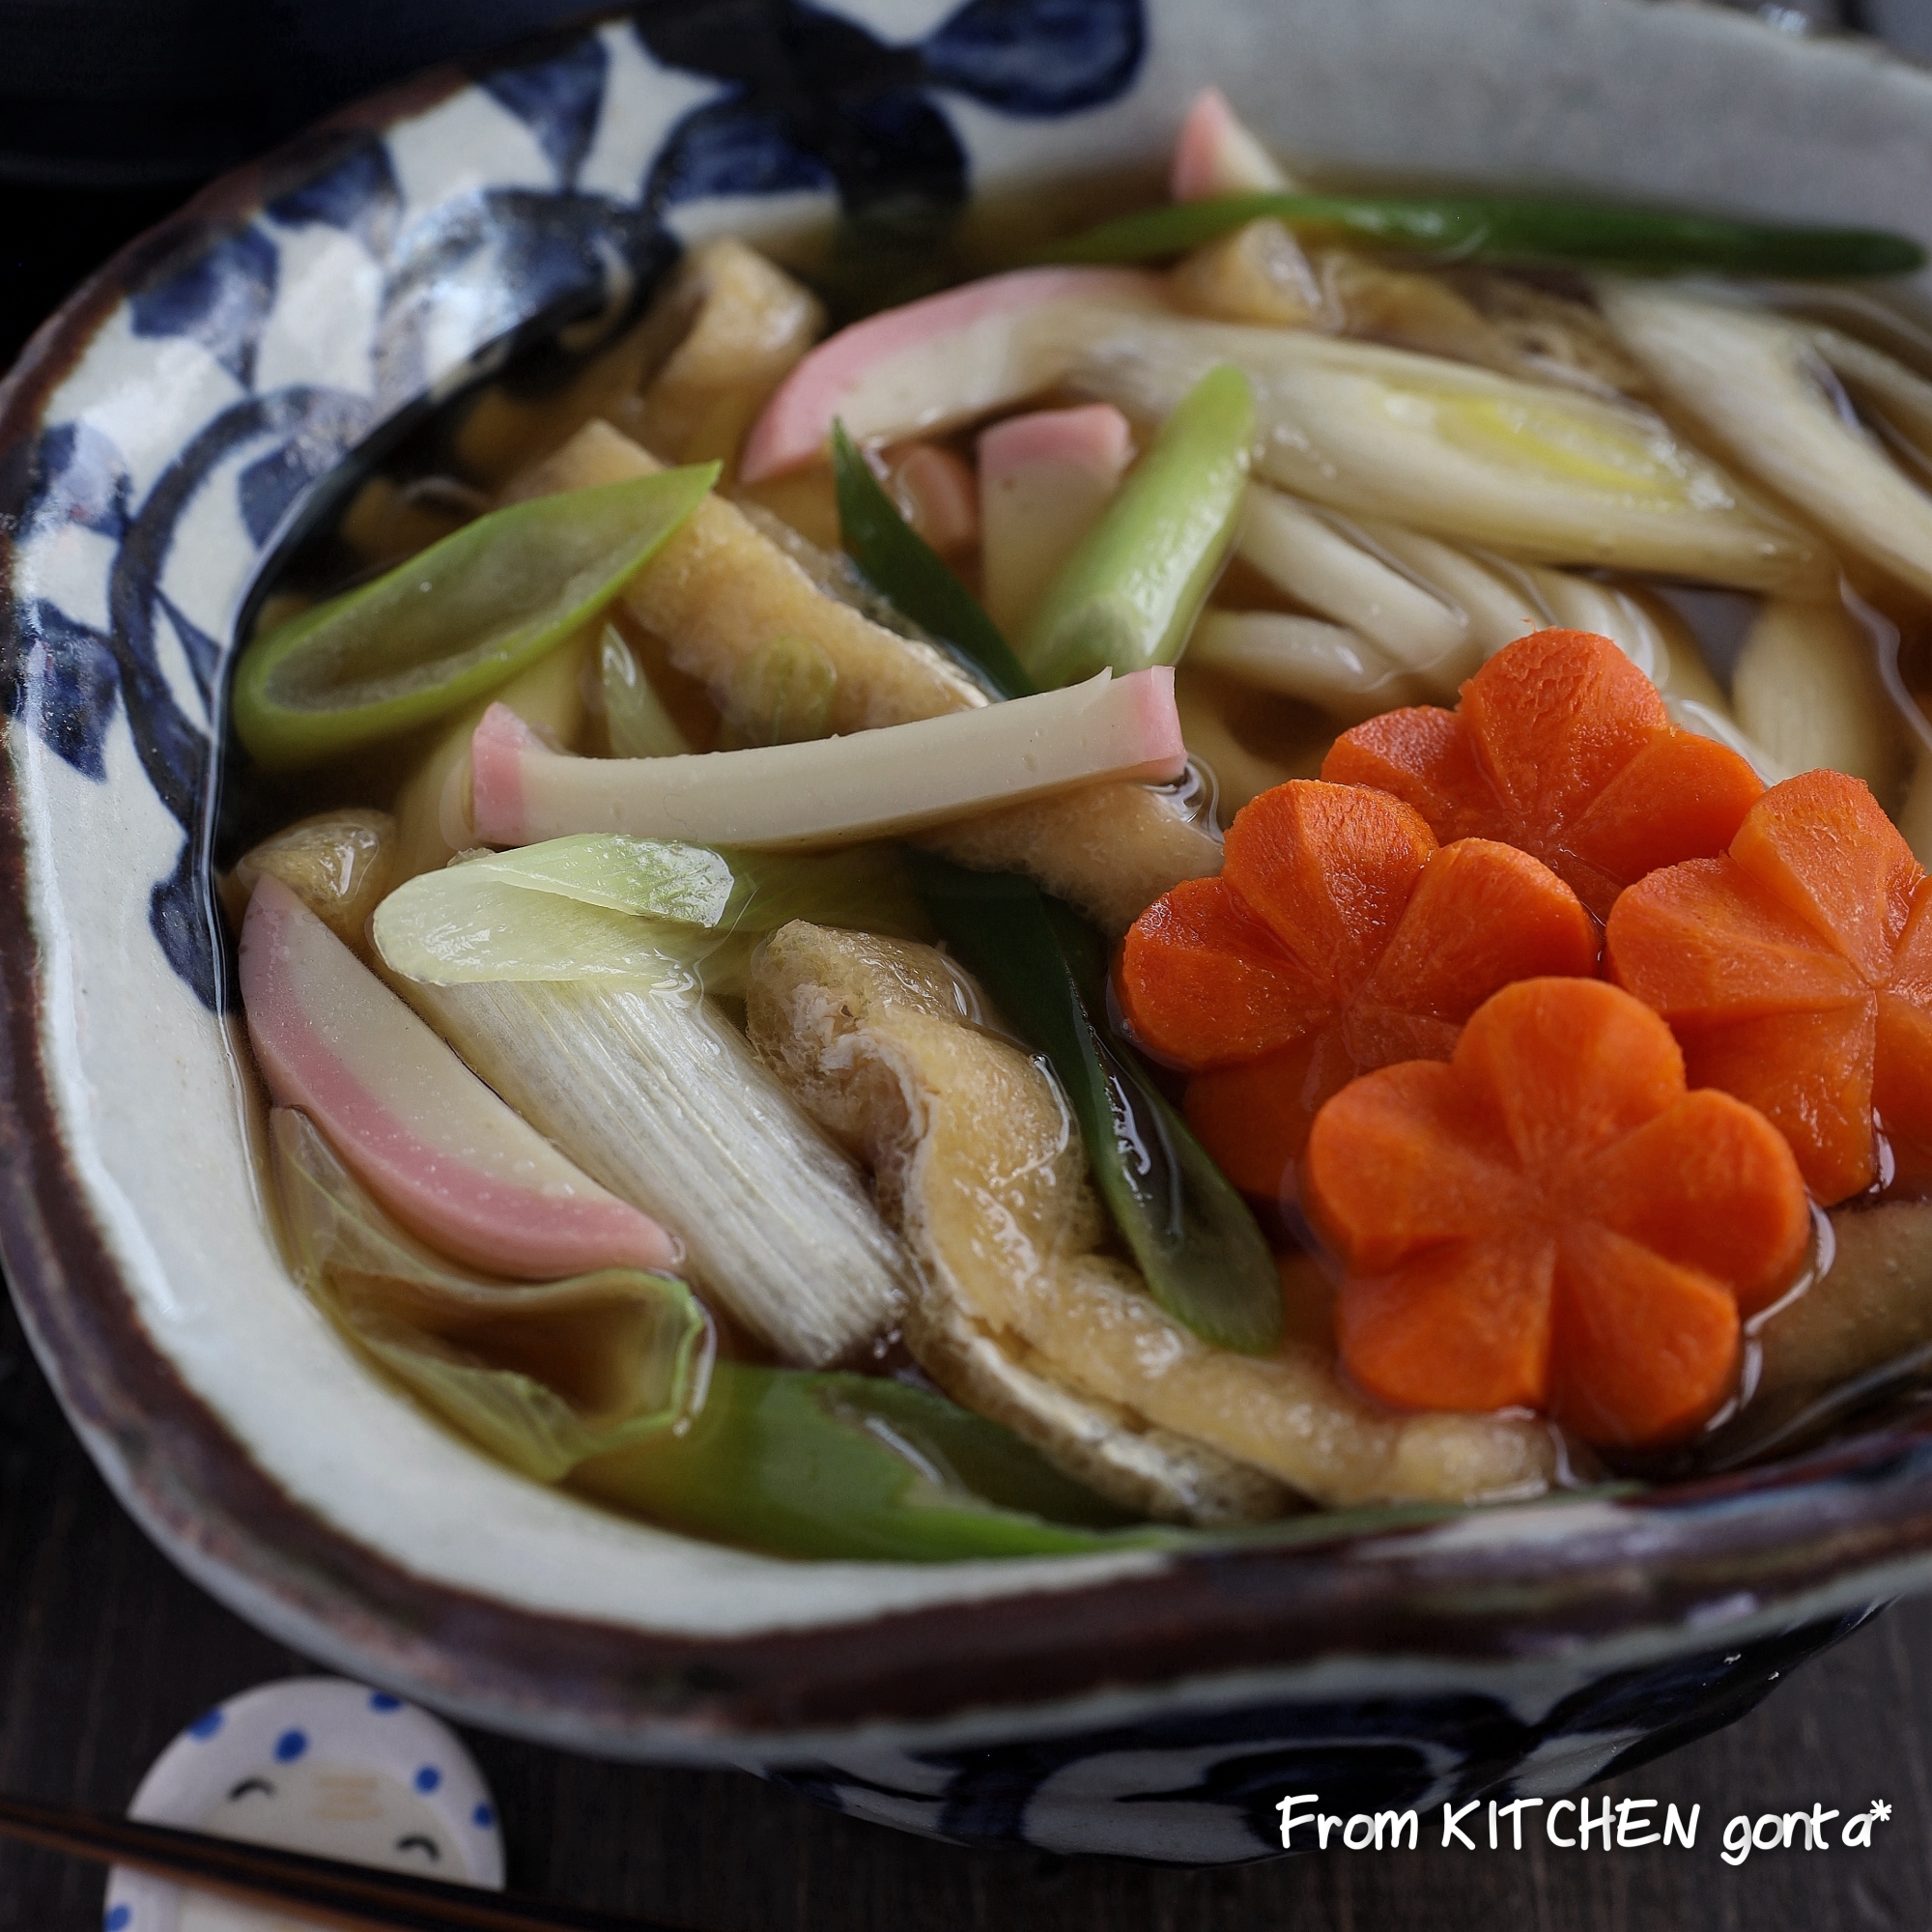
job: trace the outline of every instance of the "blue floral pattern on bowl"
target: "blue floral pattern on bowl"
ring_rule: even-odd
[[[151,889],[150,926],[172,967],[211,1008],[223,997],[206,866],[210,759],[228,635],[190,616],[163,586],[183,520],[220,476],[252,564],[271,555],[316,488],[381,429],[392,437],[464,383],[497,370],[520,347],[601,309],[614,321],[632,313],[679,248],[668,215],[688,203],[820,189],[855,215],[887,201],[949,208],[968,195],[969,156],[935,94],[958,93],[1005,114],[1055,118],[1110,101],[1132,84],[1146,46],[1141,0],[971,0],[918,42],[897,45],[844,15],[796,0],[650,9],[527,60],[492,67],[467,100],[472,118],[494,108],[518,123],[541,162],[517,184],[457,182],[433,201],[412,194],[390,137],[368,131],[343,137],[242,226],[196,236],[136,281],[127,299],[128,330],[137,341],[194,343],[232,383],[202,419],[179,415],[180,452],[161,476],[137,494],[124,452],[87,419],[51,423],[22,454],[10,511],[24,550],[65,525],[107,539],[104,624],[42,595],[17,611],[20,640],[5,662],[5,707],[76,770],[104,782],[103,738],[123,714],[150,785],[183,834],[179,860]],[[341,326],[366,330],[367,383],[353,386],[264,381],[262,345],[287,305],[313,297],[284,274],[284,259],[319,230],[360,251],[380,283],[375,299]],[[602,133],[624,115],[640,59],[723,85],[674,122],[634,173],[584,184]],[[163,635],[189,672],[185,689],[163,668]]]

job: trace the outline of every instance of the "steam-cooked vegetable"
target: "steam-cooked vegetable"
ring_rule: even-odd
[[[464,1276],[395,1225],[355,1180],[303,1113],[278,1107],[269,1124],[276,1186],[298,1276],[314,1298],[377,1360],[449,1422],[527,1476],[554,1483],[585,1457],[607,1454],[664,1430],[687,1413],[700,1397],[709,1356],[709,1324],[684,1283],[657,1274],[614,1268],[536,1287]]]
[[[1031,696],[1037,688],[1002,634],[949,567],[905,522],[840,424],[834,423],[832,455],[843,546],[866,578],[898,611],[960,653],[1002,698]]]
[[[464,863],[410,881],[385,899],[374,919],[373,940],[388,970],[411,979],[456,984],[483,980],[615,979],[659,981],[679,977],[720,944],[715,932],[732,899],[734,879],[727,862],[706,848],[611,836],[580,835]]]
[[[1072,915],[1016,876],[971,873],[929,860],[914,860],[913,877],[938,928],[1023,1034],[1050,1061],[1080,1124],[1098,1190],[1155,1298],[1171,1315],[1211,1343],[1250,1352],[1265,1352],[1280,1339],[1281,1310],[1278,1272],[1252,1215],[1118,1037],[1107,1019],[1105,954],[1097,939]]]
[[[237,670],[233,701],[236,729],[252,755],[266,765],[292,766],[351,751],[440,718],[501,684],[586,623],[659,549],[710,489],[718,470],[713,465],[665,473],[559,498],[515,505],[470,524],[376,582],[312,608],[248,646]]]
[[[466,863],[464,879],[484,879],[592,906],[707,927],[723,920],[733,894],[732,868],[720,854],[700,846],[613,835],[580,835],[561,838],[514,852],[472,858]]]
[[[236,865],[221,890],[232,923],[239,930],[252,891],[264,875],[277,877],[351,949],[358,952],[364,947],[368,921],[393,878],[397,844],[395,819],[387,812],[353,808],[324,812],[302,819],[251,848]]]
[[[385,898],[373,923],[373,943],[390,973],[433,984],[611,980],[686,986],[696,968],[713,993],[736,993],[757,938],[797,917],[917,936],[928,929],[895,847],[856,847],[827,855],[718,854],[705,848],[584,834],[498,855],[475,855],[451,868],[415,878]]]
[[[1607,917],[1619,892],[1660,866],[1721,853],[1764,787],[1738,753],[1671,724],[1654,684],[1605,637],[1553,629],[1516,641],[1494,657],[1464,687],[1457,712],[1420,707],[1385,713],[1341,735],[1323,762],[1323,779],[1385,790],[1416,808],[1439,840],[1491,838],[1534,855],[1557,873],[1599,919]]]
[[[1071,339],[1070,382],[1141,419],[1162,419],[1209,367],[1230,362],[1249,376],[1257,409],[1256,474],[1302,498],[1537,560],[1671,574],[1757,589],[1820,580],[1823,563],[1812,541],[1768,509],[1647,409],[1395,349],[1292,330],[1250,328],[1170,316],[1067,312],[1061,320]]]
[[[1700,1086],[1722,1089],[1763,1112],[1789,1140],[1813,1195],[1829,1206],[1883,1184],[1921,1191],[1932,1175],[1932,915],[1923,870],[1863,784],[1843,774],[1814,770],[1772,787],[1755,802],[1721,857],[1654,870],[1621,897],[1606,928],[1605,959],[1617,981],[1665,1017],[1682,1043],[1691,1078]]]
[[[876,314],[837,333],[808,355],[775,394],[745,445],[740,473],[753,483],[824,458],[836,419],[860,442],[892,441],[947,429],[1051,388],[1066,373],[1068,339],[1059,318],[1073,309],[1135,315],[1167,307],[1160,280],[1132,270],[1037,270],[992,277]]]
[[[1116,680],[1107,672],[1073,689],[837,739],[680,758],[586,760],[553,752],[506,709],[495,707],[478,726],[472,745],[473,824],[487,843],[519,844],[589,830],[769,847],[820,844],[887,836],[1108,779],[1165,780],[1179,777],[1186,758],[1173,703],[1171,671],[1159,668]]]
[[[1008,1432],[922,1390],[856,1374],[801,1374],[722,1359],[713,1365],[704,1407],[683,1434],[662,1435],[579,1465],[573,1487],[670,1527],[789,1556],[912,1562],[1079,1553],[1162,1544],[1158,1530],[1115,1527],[1127,1520],[1095,1494],[1070,1482]]]
[[[300,1107],[319,1123],[357,1178],[411,1229],[475,1267],[534,1278],[556,1277],[608,1266],[676,1268],[682,1252],[664,1227],[596,1184],[491,1091],[277,879],[265,876],[256,887],[242,937],[241,985],[256,1060],[278,1103]]]
[[[1524,980],[1496,992],[1469,1018],[1448,1065],[1413,1061],[1373,1072],[1335,1094],[1316,1117],[1304,1164],[1304,1204],[1348,1268],[1336,1311],[1342,1359],[1359,1384],[1392,1404],[1480,1410],[1522,1406],[1553,1413],[1586,1441],[1625,1447],[1683,1441],[1731,1394],[1738,1374],[1742,1318],[1770,1305],[1797,1275],[1810,1245],[1810,1214],[1796,1162],[1770,1121],[1725,1094],[1686,1090],[1684,1060],[1667,1027],[1626,992],[1583,978]]]
[[[753,1037],[806,1107],[874,1167],[882,1199],[921,1264],[921,1283],[907,1315],[907,1338],[933,1376],[961,1398],[1000,1415],[1085,1480],[1170,1515],[1211,1520],[1266,1512],[1270,1495],[1240,1463],[1327,1505],[1387,1499],[1463,1500],[1536,1493],[1549,1481],[1552,1444],[1545,1430],[1519,1417],[1394,1416],[1346,1390],[1333,1372],[1331,1351],[1299,1339],[1260,1359],[1208,1346],[1161,1310],[1130,1268],[1096,1251],[1104,1225],[1061,1093],[1027,1051],[971,1023],[943,959],[930,950],[794,926],[773,938],[749,1002]]]
[[[1765,224],[1552,200],[1511,197],[1346,195],[1261,190],[1209,196],[1122,216],[1036,251],[1036,260],[1070,264],[1112,264],[1155,261],[1187,251],[1258,218],[1279,219],[1298,234],[1393,247],[1452,259],[1580,264],[1634,270],[1709,270],[1756,277],[1839,279],[1911,274],[1925,265],[1925,251],[1910,238],[1881,231]]]
[[[1475,666],[1478,655],[1466,612],[1378,556],[1327,516],[1274,490],[1250,485],[1243,503],[1238,545],[1240,558],[1301,604],[1368,639],[1385,665],[1405,672],[1427,672],[1430,692],[1446,696]]]
[[[1188,666],[1224,673],[1246,684],[1316,704],[1344,722],[1353,722],[1428,695],[1369,639],[1346,626],[1270,611],[1233,612],[1209,610],[1200,618],[1189,645]],[[1191,752],[1202,750],[1194,741],[1183,705],[1182,720]]]
[[[1178,660],[1208,592],[1224,562],[1239,519],[1255,427],[1253,399],[1245,377],[1232,366],[1209,370],[1171,411],[1149,451],[1044,593],[1028,623],[1018,653],[1037,682],[1049,687],[1070,683],[1105,668],[1129,673]]]
[[[608,740],[611,753],[618,757],[676,756],[688,753],[694,749],[669,714],[633,652],[614,626],[606,626],[599,640],[597,663]]]
[[[1800,322],[1645,284],[1605,283],[1600,293],[1605,313],[1630,349],[1672,401],[1714,433],[1739,462],[1816,519],[1833,536],[1919,592],[1932,591],[1932,500],[1842,409],[1829,380],[1817,330]]]
[[[900,1309],[905,1264],[897,1243],[882,1225],[856,1172],[803,1115],[728,1023],[690,985],[644,988],[600,983],[524,982],[443,985],[409,981],[408,997],[527,1122],[612,1193],[662,1220],[686,1245],[686,1273],[703,1296],[784,1359],[813,1367],[835,1362],[890,1326]]]
[[[1327,298],[1312,264],[1289,232],[1279,223],[1258,220],[1188,256],[1171,274],[1170,287],[1175,302],[1184,312],[1212,320],[1288,327],[1335,327],[1343,320],[1339,307]]]
[[[1311,1122],[1329,1095],[1372,1068],[1409,1059],[1446,1060],[1466,1018],[1491,994],[1516,980],[1547,975],[1595,976],[1599,948],[1597,928],[1569,887],[1529,855],[1481,838],[1439,847],[1419,815],[1394,798],[1363,787],[1296,781],[1251,801],[1230,825],[1223,876],[1178,886],[1134,923],[1121,954],[1116,985],[1134,1037],[1190,1074],[1184,1117],[1223,1172],[1253,1196],[1291,1199]]]
[[[1738,724],[1782,767],[1781,775],[1818,768],[1838,770],[1863,781],[1882,801],[1893,801],[1904,763],[1900,723],[1879,678],[1871,640],[1841,607],[1768,600],[1751,624],[1732,673],[1732,697]]]

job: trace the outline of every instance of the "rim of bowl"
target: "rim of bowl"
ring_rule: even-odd
[[[1293,1542],[1173,1554],[1157,1571],[1047,1591],[1013,1590],[958,1604],[708,1641],[534,1611],[427,1579],[303,1510],[263,1472],[141,1326],[63,1142],[41,1055],[37,937],[23,918],[0,921],[0,1247],[23,1326],[67,1415],[121,1502],[176,1564],[230,1607],[312,1655],[498,1728],[622,1753],[740,1758],[755,1740],[801,1742],[859,1725],[927,1729],[968,1712],[1034,1716],[1105,1693],[1160,1695],[1189,1682],[1274,1677],[1327,1658],[1408,1659],[1459,1668],[1708,1647],[1897,1594],[1932,1577],[1932,1412],[1776,1463],[1615,1498],[1556,1496],[1405,1525],[1360,1528],[1314,1517]],[[155,265],[248,217],[360,134],[383,129],[619,14],[598,13],[478,59],[442,65],[348,105],[262,157],[223,175],[107,261],[37,330],[0,388],[0,480],[20,460],[47,399],[133,284]],[[11,760],[0,765],[0,903],[24,904],[28,854]],[[13,531],[0,520],[0,594],[11,602]]]

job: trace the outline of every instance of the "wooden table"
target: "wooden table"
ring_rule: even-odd
[[[1330,1854],[1199,1874],[1006,1853],[963,1853],[843,1818],[742,1775],[614,1766],[485,1735],[469,1739],[501,1804],[513,1885],[563,1899],[739,1932],[1401,1932],[1410,1928],[1554,1932],[1907,1932],[1932,1926],[1932,1604],[1906,1604],[1883,1613],[1736,1726],[1597,1792],[1703,1804],[1696,1849],[1558,1852],[1532,1830],[1521,1853],[1440,1851],[1435,1819],[1416,1854]],[[313,1667],[229,1615],[170,1568],[116,1505],[79,1448],[0,1300],[0,1790],[101,1807],[124,1807],[146,1767],[186,1720],[249,1685]],[[44,1855],[0,1847],[0,1932],[92,1932],[100,1923],[101,1873]],[[1877,1798],[1894,1806],[1869,1851],[1756,1852],[1740,1870],[1722,1862],[1718,1838],[1730,1815],[1834,1807],[1848,1816]]]

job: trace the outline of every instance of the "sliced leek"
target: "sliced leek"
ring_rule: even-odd
[[[1274,490],[1249,487],[1237,547],[1240,558],[1291,596],[1336,624],[1348,626],[1374,646],[1379,658],[1398,670],[1430,672],[1436,688],[1447,696],[1479,663],[1466,613],[1375,553],[1369,544],[1321,513]]]
[[[599,642],[598,663],[607,730],[611,754],[620,757],[686,755],[693,749],[615,626],[606,626]]]
[[[684,1239],[690,1275],[700,1293],[784,1360],[814,1367],[836,1362],[891,1325],[901,1305],[906,1263],[897,1243],[881,1223],[861,1177],[779,1087],[733,1028],[694,989],[533,981],[438,985],[411,981],[403,990],[483,1079],[610,1191],[651,1213]]]
[[[1360,516],[1376,517],[1536,560],[1673,574],[1759,589],[1819,580],[1824,562],[1811,539],[1755,500],[1722,469],[1680,440],[1649,410],[1395,349],[1296,331],[1244,327],[1153,315],[1121,318],[1090,309],[1061,324],[1075,334],[1072,381],[1143,419],[1162,419],[1208,368],[1225,361],[1244,370],[1254,389],[1258,424],[1256,474],[1296,496]]]
[[[1833,536],[1921,594],[1932,594],[1932,499],[1900,469],[1871,434],[1846,416],[1826,377],[1827,358],[1814,329],[1801,322],[1646,284],[1606,282],[1600,293],[1606,316],[1662,390],[1721,441],[1742,465],[1813,516]],[[1872,350],[1861,356],[1860,381],[1870,385],[1872,365],[1884,360]]]

